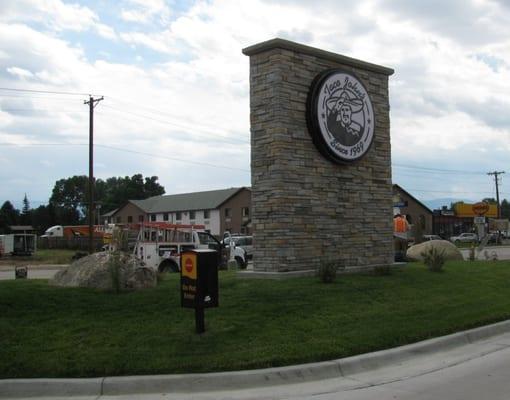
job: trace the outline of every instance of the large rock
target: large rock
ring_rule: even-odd
[[[444,253],[446,260],[463,260],[463,257],[459,249],[452,243],[448,241],[444,240],[432,240],[411,246],[407,251],[406,255],[408,259],[421,261],[423,260],[422,253],[427,252],[432,248],[434,248],[438,251]]]
[[[117,258],[118,272],[118,276],[113,266],[115,259],[113,253],[107,252],[100,252],[81,258],[74,262],[68,267],[58,272],[50,282],[52,284],[57,286],[78,287],[85,287],[101,289],[105,290],[114,289],[113,283],[117,275],[120,289],[140,289],[154,287],[157,285],[156,271],[141,265],[137,259],[131,255],[124,253],[120,253]]]

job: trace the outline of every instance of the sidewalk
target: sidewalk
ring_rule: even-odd
[[[88,379],[40,379],[0,380],[0,398],[56,398],[60,397],[77,399],[190,399],[271,399],[310,395],[359,389],[391,382],[440,370],[499,351],[510,349],[510,320],[495,324],[391,349],[332,361],[277,368],[219,373],[121,377],[107,377]]]

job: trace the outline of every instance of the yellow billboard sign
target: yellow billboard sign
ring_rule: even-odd
[[[453,206],[456,217],[474,217],[482,215],[486,217],[497,217],[497,205],[493,204],[483,203],[484,205],[482,208],[481,203],[477,203],[473,204],[469,203],[458,203]]]

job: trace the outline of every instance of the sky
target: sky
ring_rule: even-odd
[[[1,0],[0,9],[0,203],[8,199],[20,208],[25,193],[32,207],[47,203],[56,180],[88,173],[88,95],[103,99],[94,108],[94,176],[104,179],[114,176],[156,175],[168,194],[250,185],[249,59],[240,52],[247,46],[279,37],[395,69],[389,81],[393,181],[422,201],[440,198],[459,198],[476,201],[495,196],[494,177],[486,174],[493,171],[507,171],[500,176],[500,196],[510,199],[510,173],[508,169],[510,141],[510,0],[361,0],[357,1],[259,0],[247,1],[110,0],[71,1],[55,0]]]

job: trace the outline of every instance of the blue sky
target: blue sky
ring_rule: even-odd
[[[242,48],[277,36],[396,69],[390,79],[390,89],[393,180],[421,200],[447,197],[476,200],[494,196],[494,181],[486,172],[507,169],[510,140],[510,38],[508,31],[510,8],[503,0],[460,0],[416,2],[401,0],[322,1],[212,1],[125,0],[121,1],[5,0],[0,3],[0,88],[105,95],[105,99],[96,108],[96,127],[95,171],[98,178],[136,174],[157,175],[169,194],[250,185],[249,108],[249,79],[248,58],[241,53]],[[0,203],[8,199],[19,205],[25,193],[34,207],[47,201],[56,180],[76,174],[88,174],[88,126],[86,96],[21,92],[0,90]],[[510,198],[509,175],[502,175],[501,196]]]

